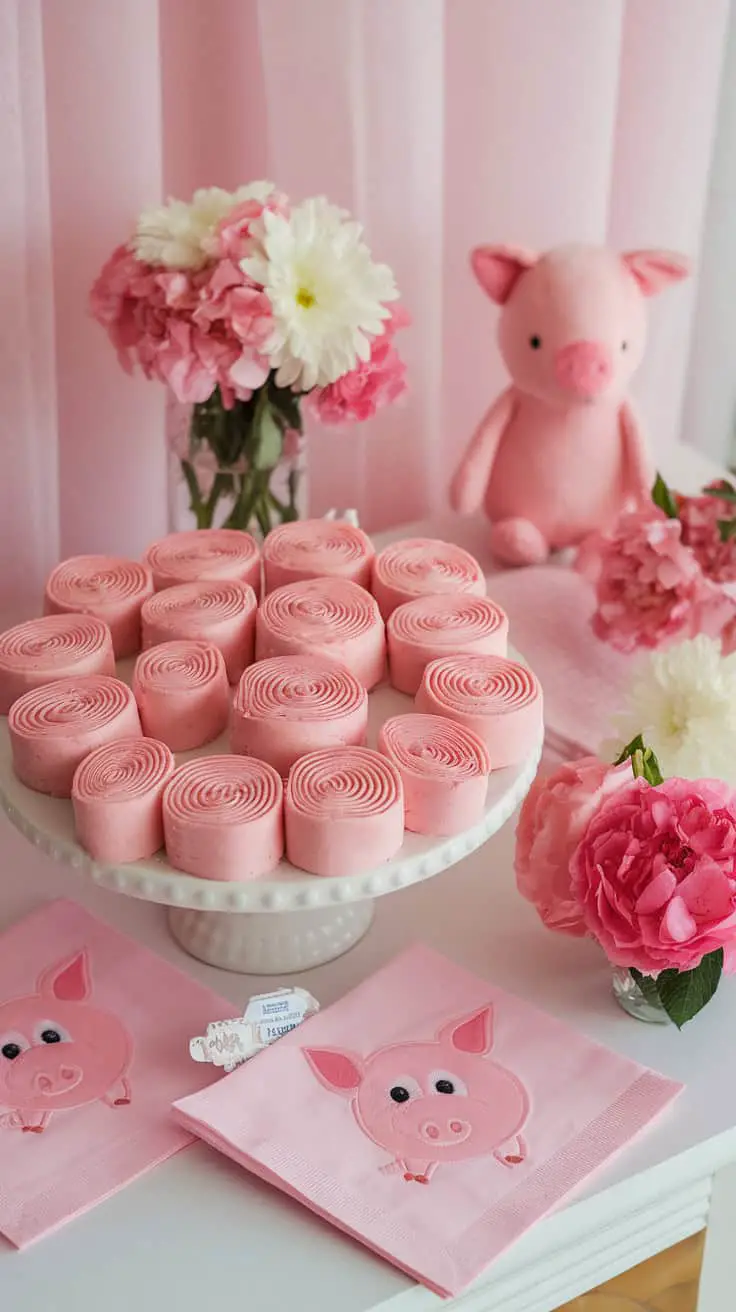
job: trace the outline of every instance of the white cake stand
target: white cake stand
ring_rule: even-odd
[[[407,832],[400,852],[390,862],[355,876],[321,877],[309,875],[284,860],[268,878],[239,883],[200,879],[178,872],[162,854],[146,860],[118,866],[96,862],[76,843],[71,802],[36,793],[19,782],[13,773],[7,719],[0,726],[0,804],[13,824],[36,846],[89,875],[96,883],[126,895],[166,905],[171,933],[186,951],[209,964],[232,971],[257,974],[280,974],[305,970],[340,956],[364,936],[373,918],[375,898],[429,878],[461,861],[499,830],[525,796],[534,777],[541,753],[542,737],[522,765],[497,771],[490,776],[485,811],[480,823],[453,838],[429,838]],[[379,727],[389,716],[412,709],[412,699],[383,684],[370,697],[368,743],[374,746]],[[176,761],[229,750],[225,736],[199,751],[179,754]]]

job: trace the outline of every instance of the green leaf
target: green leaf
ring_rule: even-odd
[[[657,473],[651,494],[654,504],[660,508],[669,518],[678,518],[677,506],[670,490],[661,475]]]
[[[730,520],[720,519],[717,522],[721,542],[727,543],[736,536],[736,517]]]
[[[675,970],[665,970],[658,975],[655,981],[659,998],[667,1014],[679,1029],[694,1017],[714,996],[721,978],[724,957],[723,948],[703,956],[699,965],[691,971],[679,972]]]
[[[270,470],[276,467],[280,459],[283,446],[282,429],[267,403],[254,420],[254,440],[252,460],[254,468],[258,470]]]
[[[724,480],[716,487],[706,487],[702,489],[702,494],[711,497],[729,502],[736,502],[736,489],[728,480]]]
[[[640,733],[627,745],[614,763],[617,766],[623,763],[627,760],[631,760],[634,777],[643,777],[651,786],[657,786],[663,782],[663,777],[656,754],[651,748],[647,748]]]
[[[643,974],[635,968],[631,967],[629,972],[640,990],[646,1001],[651,1005],[656,1007],[660,1005],[660,999],[658,991],[656,978],[649,976]]]

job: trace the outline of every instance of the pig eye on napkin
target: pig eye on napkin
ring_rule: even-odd
[[[524,1232],[652,1121],[674,1098],[682,1087],[593,1043],[564,1024],[459,967],[425,946],[416,944],[342,998],[211,1087],[176,1104],[175,1115],[186,1128],[438,1292],[455,1295]]]
[[[217,1015],[233,1017],[234,1007],[70,902],[58,901],[43,906],[0,936],[0,1230],[16,1247],[23,1247],[98,1203],[191,1142],[191,1137],[169,1117],[171,1100],[210,1083],[208,1068],[192,1064],[188,1052],[188,1035]]]

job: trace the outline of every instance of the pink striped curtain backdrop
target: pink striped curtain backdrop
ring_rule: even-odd
[[[358,506],[365,524],[375,529],[441,506],[456,453],[503,376],[492,338],[494,315],[467,272],[467,250],[478,241],[499,239],[541,247],[572,239],[700,251],[728,19],[727,0],[342,0],[0,0],[0,153],[2,157],[0,375],[3,454],[0,515],[3,603],[37,596],[45,572],[57,556],[100,549],[135,555],[166,526],[164,396],[157,385],[123,375],[101,330],[89,318],[85,299],[91,280],[110,249],[127,234],[138,208],[163,196],[267,175],[296,197],[324,192],[362,217],[375,254],[392,264],[415,323],[404,338],[413,389],[407,403],[360,429],[310,433],[310,497],[315,514],[333,504]],[[680,434],[697,287],[695,282],[654,306],[653,341],[637,387],[658,448]]]

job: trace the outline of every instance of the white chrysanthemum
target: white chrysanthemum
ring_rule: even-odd
[[[722,657],[719,642],[702,635],[649,656],[633,682],[626,711],[616,718],[616,731],[622,736],[607,754],[613,757],[615,751],[641,731],[645,742],[656,754],[665,777],[717,778],[736,786],[736,654]]]
[[[273,184],[263,181],[245,185],[232,192],[216,187],[198,189],[190,202],[172,199],[165,205],[144,210],[139,218],[132,244],[136,257],[143,262],[175,269],[196,269],[205,264],[212,254],[210,241],[216,225],[237,205],[246,200],[253,199],[263,202],[274,191]]]
[[[334,382],[370,355],[370,337],[381,333],[388,314],[384,304],[398,296],[392,272],[387,266],[374,263],[367,245],[361,240],[362,228],[345,213],[322,197],[309,199],[293,209],[289,217],[266,211],[261,222],[260,251],[242,262],[242,269],[265,288],[273,309],[274,328],[265,348],[279,386],[293,386],[305,391]]]

